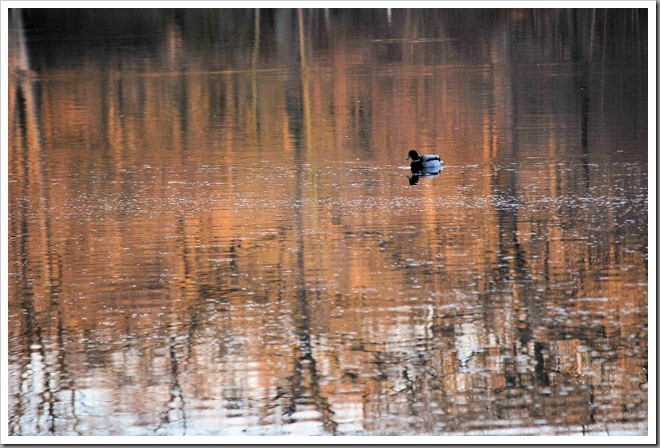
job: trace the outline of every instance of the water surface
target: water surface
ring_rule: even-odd
[[[594,435],[647,433],[648,301],[648,188],[646,12],[624,10],[388,11],[383,10],[172,11],[12,11],[10,16],[9,153],[9,424],[10,435]],[[403,159],[410,148],[443,156],[441,174],[415,179]]]

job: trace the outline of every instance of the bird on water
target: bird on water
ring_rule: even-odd
[[[411,165],[411,171],[416,172],[432,169],[440,169],[442,161],[439,155],[420,155],[414,150],[410,150],[407,157],[406,157],[405,161],[412,160]]]

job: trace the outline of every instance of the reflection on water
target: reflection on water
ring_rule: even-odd
[[[30,10],[10,12],[9,183],[9,427],[12,435],[160,435],[647,434],[648,276],[647,57],[646,10],[382,10],[157,11]],[[435,176],[414,176],[402,160],[410,148],[442,156],[445,168]]]

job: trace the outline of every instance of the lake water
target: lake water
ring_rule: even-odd
[[[647,16],[646,10],[318,10],[158,11],[30,10],[10,12],[9,145],[8,387],[10,435],[645,435],[648,431],[648,101]],[[412,147],[424,154],[440,154],[445,164],[439,175],[414,177],[404,158]]]

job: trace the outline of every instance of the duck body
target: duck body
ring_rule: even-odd
[[[433,171],[438,172],[442,168],[441,164],[443,163],[439,155],[419,155],[415,150],[411,150],[405,160],[412,160],[411,165],[411,171],[416,172]]]

